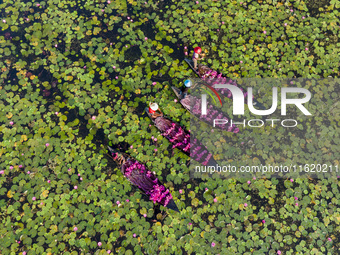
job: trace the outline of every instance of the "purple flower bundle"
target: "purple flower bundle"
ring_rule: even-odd
[[[123,172],[126,176],[130,176],[133,171],[137,170],[141,173],[145,173],[143,172],[147,170],[146,169],[144,165],[135,160],[129,160],[128,162],[123,165],[124,172]]]
[[[202,165],[208,165],[209,161],[213,159],[212,155],[206,148],[206,147],[201,144],[197,139],[192,137],[191,140],[191,146],[193,149],[191,153],[190,152],[190,157],[191,157],[198,162],[202,163]]]
[[[145,194],[149,196],[150,200],[155,203],[157,202],[162,205],[166,207],[171,204],[170,208],[174,210],[178,210],[176,206],[174,206],[173,198],[169,190],[164,187],[159,181],[156,177],[154,173],[149,170],[142,164],[136,160],[119,153],[112,153],[112,158],[119,163],[123,162],[121,165],[121,170],[125,177],[134,185],[141,189]]]
[[[161,185],[155,184],[157,185],[154,185],[152,190],[150,192],[150,200],[151,200],[155,203],[157,202],[165,206],[169,203],[172,198],[172,196],[169,191],[170,190],[164,189],[166,188],[162,185]]]
[[[179,125],[166,118],[162,117],[158,117],[155,121],[155,124],[158,129],[162,132],[161,134],[165,137],[173,144],[173,148],[177,147],[187,153],[190,153],[190,136],[189,132],[184,129]]]
[[[195,160],[203,164],[204,165],[208,165],[209,160],[213,160],[212,154],[208,151],[206,147],[199,142],[196,138],[190,137],[190,133],[178,124],[164,117],[157,117],[154,122],[156,127],[162,132],[161,134],[169,140],[173,144],[173,148],[178,148],[189,155]],[[194,147],[194,151],[191,154],[190,149]]]

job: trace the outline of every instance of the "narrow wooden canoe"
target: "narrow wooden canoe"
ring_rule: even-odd
[[[133,158],[128,155],[124,153],[119,152],[108,146],[109,152],[112,158],[119,166],[121,171],[124,175],[131,183],[139,188],[142,192],[148,196],[151,201],[156,202],[166,207],[175,211],[179,212],[177,205],[176,205],[170,192],[158,179],[153,172],[149,170],[142,164]]]
[[[229,117],[223,114],[220,109],[219,109],[215,106],[211,104],[208,105],[207,110],[207,114],[202,116],[201,111],[201,98],[198,98],[193,96],[189,94],[183,99],[182,95],[180,93],[180,89],[176,87],[172,87],[172,89],[177,97],[182,106],[199,119],[204,122],[211,126],[215,124],[212,122],[216,119],[222,119],[226,121],[225,124],[216,124],[215,127],[221,130],[224,130],[230,132],[237,133],[239,132],[239,128],[238,128],[234,125],[231,126]]]
[[[148,115],[153,122],[155,126],[159,129],[162,135],[166,138],[173,144],[172,148],[177,148],[181,150],[193,159],[205,166],[216,166],[217,164],[213,156],[203,144],[196,138],[191,135],[189,131],[182,127],[177,123],[166,117],[162,116],[153,119],[147,108],[145,110]]]

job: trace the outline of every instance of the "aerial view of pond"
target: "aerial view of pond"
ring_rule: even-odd
[[[15,1],[3,0],[0,4],[0,254],[75,254],[285,254],[340,254],[340,197],[339,188],[340,122],[339,85],[340,41],[339,0],[326,1],[252,0],[88,0],[49,0],[41,1],[21,0]]]

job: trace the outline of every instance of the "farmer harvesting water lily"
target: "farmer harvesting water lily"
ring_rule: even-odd
[[[157,103],[150,103],[149,106],[149,111],[150,115],[153,119],[157,119],[155,118],[159,117],[163,116],[163,114],[159,108]]]
[[[192,84],[191,80],[187,79],[189,80],[185,80],[184,83],[184,88],[183,86],[180,92],[180,94],[182,97],[183,100],[187,95],[188,91],[192,85]]]
[[[181,150],[193,159],[199,162],[205,166],[216,166],[217,162],[214,160],[213,156],[203,144],[199,140],[192,136],[190,136],[190,132],[185,128],[181,126],[167,117],[163,116],[163,113],[160,111],[157,103],[150,103],[149,106],[145,109],[148,115],[151,119],[159,131],[161,131],[161,135],[168,139],[173,145],[172,148],[177,148]],[[191,146],[193,149],[190,154],[190,150]]]
[[[146,166],[130,156],[124,153],[120,152],[115,149],[108,147],[109,152],[112,158],[118,165],[121,171],[124,175],[132,184],[136,186],[144,193],[148,196],[151,201],[156,202],[166,207],[178,212],[179,211],[176,205],[170,192],[158,179],[155,174],[155,172],[151,172]]]
[[[199,47],[195,47],[194,50],[193,59],[192,57],[194,64],[194,68],[197,72],[198,68],[197,67],[197,62],[198,60],[202,60],[203,58],[203,57],[201,58],[199,57],[202,52],[202,49]]]

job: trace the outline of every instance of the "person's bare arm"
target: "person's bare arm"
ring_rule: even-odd
[[[163,113],[159,110],[161,109],[156,110],[159,111],[152,114],[153,119],[154,118],[161,117],[163,116]]]
[[[205,57],[205,53],[202,53],[200,57],[199,56],[198,60],[203,60]]]

